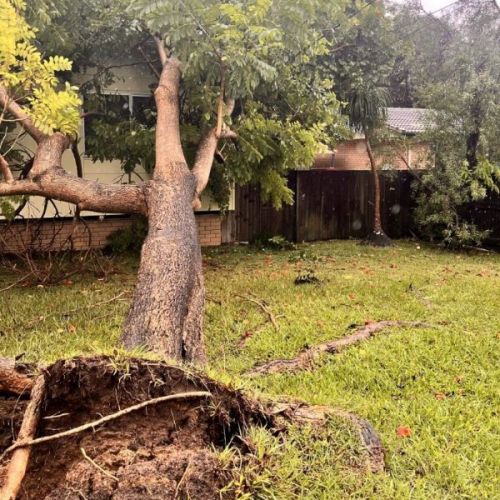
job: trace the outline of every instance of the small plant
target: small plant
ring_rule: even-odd
[[[284,236],[280,235],[274,235],[276,236],[268,237],[262,236],[255,239],[252,242],[253,245],[262,250],[284,251],[288,250],[292,250],[296,248],[295,244],[287,240]]]
[[[290,250],[295,248],[295,245],[291,242],[287,240],[284,236],[279,235],[271,237],[267,240],[268,246],[273,249],[280,250]]]
[[[443,232],[444,239],[443,240],[443,244],[449,248],[453,249],[457,249],[468,246],[479,246],[488,236],[492,232],[489,230],[481,231],[473,224],[462,221],[460,223],[454,224],[450,224]]]
[[[296,285],[311,284],[317,284],[321,283],[321,280],[315,275],[315,271],[312,269],[308,269],[304,270],[300,270],[297,276],[294,281],[295,286]]]
[[[141,250],[144,241],[147,235],[148,227],[147,220],[141,216],[135,218],[130,226],[124,229],[117,230],[109,235],[105,250],[109,253],[117,255],[126,254],[126,253],[139,254]]]

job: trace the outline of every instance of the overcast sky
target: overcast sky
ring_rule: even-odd
[[[433,12],[444,7],[453,3],[453,0],[420,0],[422,6],[426,12]],[[406,0],[395,0],[400,3],[405,3]],[[495,0],[496,4],[500,7],[500,0]]]
[[[426,12],[433,12],[454,2],[452,1],[454,0],[420,0],[422,6]],[[399,3],[403,4],[407,2],[407,0],[393,0]]]
[[[421,3],[425,11],[430,12],[436,11],[437,10],[447,5],[451,4],[453,0],[421,0]]]

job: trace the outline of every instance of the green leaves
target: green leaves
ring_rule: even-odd
[[[79,125],[79,113],[78,108],[81,102],[76,89],[67,83],[61,90],[59,86],[59,81],[56,75],[57,71],[71,71],[71,62],[64,57],[56,56],[43,60],[42,56],[34,42],[35,32],[27,23],[23,17],[26,4],[20,0],[0,0],[0,10],[3,14],[0,18],[0,31],[2,35],[0,42],[0,79],[7,90],[12,95],[22,95],[29,105],[24,105],[26,113],[33,119],[36,126],[43,132],[49,134],[55,131],[59,131],[69,135],[76,135]]]
[[[308,168],[313,162],[315,155],[325,149],[325,143],[329,141],[323,124],[316,124],[307,129],[297,121],[286,119],[266,118],[262,113],[255,109],[237,123],[238,141],[226,146],[227,158],[223,168],[229,173],[229,179],[241,184],[252,182],[260,184],[264,200],[270,200],[275,208],[280,208],[283,203],[289,204],[293,202],[292,192],[287,185],[286,175],[289,170],[300,168]]]

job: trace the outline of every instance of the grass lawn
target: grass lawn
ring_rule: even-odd
[[[206,311],[206,333],[212,375],[255,392],[303,398],[311,403],[345,408],[369,420],[379,433],[387,451],[387,473],[369,474],[359,467],[362,453],[353,431],[346,422],[333,421],[322,435],[312,440],[312,431],[292,431],[284,444],[258,428],[252,432],[261,466],[255,480],[255,497],[334,499],[338,498],[415,499],[500,498],[498,479],[500,470],[498,374],[498,341],[500,334],[500,256],[493,254],[452,253],[414,242],[399,242],[393,249],[375,249],[359,246],[354,242],[328,242],[298,246],[296,250],[259,252],[248,247],[222,248],[204,253],[208,301]],[[26,353],[26,358],[47,361],[79,354],[113,352],[134,282],[138,260],[120,257],[114,264],[116,271],[103,280],[90,273],[73,277],[63,285],[39,287],[17,286],[0,293],[0,355],[8,356]],[[294,356],[305,346],[346,335],[351,325],[378,320],[423,320],[430,327],[391,329],[336,356],[326,356],[317,361],[314,371],[250,378],[243,373],[257,362]],[[266,301],[280,326],[276,330],[258,305],[245,299],[250,296]],[[294,278],[312,268],[320,283],[295,285]],[[0,290],[22,276],[0,270]],[[403,425],[411,430],[411,436],[400,437],[396,430]]]

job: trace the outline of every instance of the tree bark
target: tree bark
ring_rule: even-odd
[[[391,240],[385,233],[382,226],[381,213],[381,199],[380,180],[375,158],[372,150],[369,136],[366,130],[364,132],[365,138],[366,150],[369,157],[374,189],[373,194],[374,211],[373,216],[373,229],[364,242],[366,244],[377,246],[391,246]]]
[[[382,231],[381,216],[381,211],[380,207],[381,203],[380,188],[380,181],[375,160],[371,146],[369,138],[365,135],[366,147],[367,153],[369,157],[372,176],[374,189],[373,194],[374,203],[373,226],[373,231],[378,232]]]
[[[152,179],[146,190],[146,197],[149,209],[149,232],[142,249],[139,273],[132,303],[125,324],[121,339],[125,347],[130,348],[143,346],[159,352],[172,359],[199,362],[205,361],[204,343],[202,336],[202,325],[204,296],[203,281],[201,275],[201,256],[194,213],[191,206],[195,188],[195,179],[184,164],[172,164],[171,169],[178,172],[178,179],[173,183]]]
[[[156,147],[156,163],[153,179],[146,185],[145,194],[148,208],[149,232],[142,249],[138,279],[132,302],[120,341],[128,348],[143,346],[162,353],[171,359],[201,363],[205,361],[205,353],[202,329],[204,297],[201,256],[194,213],[192,207],[197,182],[194,174],[189,170],[183,154],[180,138],[178,97],[180,74],[179,62],[173,57],[168,58],[160,53],[164,65],[155,97],[157,108]]]

